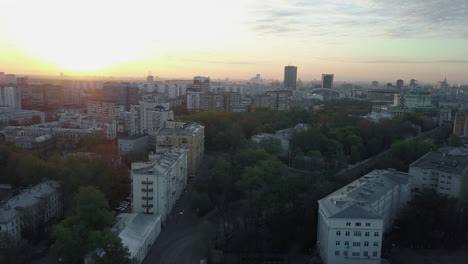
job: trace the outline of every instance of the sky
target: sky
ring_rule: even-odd
[[[148,73],[165,78],[189,78],[200,75],[216,78],[248,79],[259,73],[262,77],[282,80],[285,65],[298,65],[298,77],[304,81],[320,79],[322,73],[335,73],[335,81],[393,81],[403,78],[407,82],[412,78],[428,83],[441,80],[446,76],[449,83],[468,84],[468,0],[251,0],[79,0],[0,0],[0,71],[28,75],[57,75],[61,72],[68,75],[113,76],[145,77]]]

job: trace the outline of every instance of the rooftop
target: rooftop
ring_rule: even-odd
[[[137,254],[141,244],[147,239],[153,229],[158,227],[157,226],[160,222],[160,216],[158,215],[130,213],[128,214],[124,213],[117,216],[118,222],[114,226],[113,230],[117,233],[122,240],[123,245],[128,247],[131,258]]]
[[[32,188],[23,190],[22,192],[15,196],[11,198],[0,206],[0,223],[4,223],[9,221],[17,216],[20,212],[22,208],[27,208],[35,205],[40,202],[42,198],[46,197],[55,192],[60,187],[60,183],[56,181],[49,180],[34,186]]]
[[[330,218],[343,218],[366,219],[381,219],[383,217],[373,210],[371,209],[371,205],[383,195],[385,195],[389,190],[393,189],[396,185],[409,183],[409,178],[407,173],[397,171],[390,169],[388,170],[375,170],[345,186],[329,195],[319,201],[320,205]]]
[[[416,167],[426,169],[431,169],[451,173],[462,174],[468,167],[468,149],[466,148],[445,147],[432,152],[428,153],[411,164],[410,167]]]
[[[187,153],[187,149],[181,148],[172,147],[163,153],[154,155],[150,155],[150,160],[146,162],[136,162],[132,163],[132,168],[131,172],[137,174],[153,174],[156,172],[160,174],[164,174],[166,170],[174,165],[176,161],[180,158],[180,156]]]

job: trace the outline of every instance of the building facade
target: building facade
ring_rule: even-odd
[[[297,87],[297,67],[295,66],[285,66],[284,73],[284,88],[289,89],[294,89],[294,91]]]
[[[131,112],[127,116],[130,120],[126,121],[129,125],[128,132],[130,136],[134,135],[145,134],[154,134],[162,128],[163,128],[166,121],[174,119],[174,115],[173,111],[166,106],[159,103],[153,102],[140,101],[138,105],[132,105],[129,112]]]
[[[416,192],[423,189],[428,188],[436,190],[438,193],[457,198],[467,195],[466,190],[468,190],[468,177],[466,176],[468,169],[468,149],[462,148],[445,147],[428,153],[411,164],[409,168],[409,174],[411,177],[411,184],[412,190]]]
[[[108,82],[103,84],[103,88],[102,101],[111,102],[117,105],[124,105],[126,109],[129,109],[131,104],[138,104],[139,98],[138,85],[131,83],[118,83]]]
[[[204,151],[204,127],[194,122],[182,121],[167,121],[165,128],[161,129],[156,136],[156,153],[168,147],[173,146],[182,147],[188,149],[188,171],[189,175],[193,175],[203,159]]]
[[[53,226],[59,220],[63,213],[63,203],[60,183],[56,181],[45,181],[41,183],[23,191],[0,205],[0,235],[8,235],[16,241],[21,239],[21,231],[37,232],[39,228],[46,232],[51,231]]]
[[[317,246],[323,262],[327,264],[353,264],[380,263],[381,251],[384,232],[389,229],[401,210],[410,199],[410,182],[408,174],[392,170],[375,170],[318,201],[319,205],[317,239]]]
[[[322,88],[326,88],[331,89],[333,88],[334,74],[322,74]]]
[[[17,87],[13,86],[3,86],[5,87],[0,87],[0,106],[12,107],[13,108],[18,110],[22,109],[21,102],[21,89]]]
[[[146,134],[142,134],[144,135],[136,135],[124,138],[119,138],[118,141],[118,147],[120,155],[125,155],[131,152],[140,152],[147,151],[151,148],[150,145],[150,139],[148,135]]]
[[[163,224],[166,220],[167,216],[173,208],[176,202],[182,193],[187,183],[187,150],[183,148],[173,148],[165,150],[166,152],[155,155],[150,155],[148,162],[136,162],[132,163],[131,173],[133,193],[133,213],[155,214],[160,215]]]

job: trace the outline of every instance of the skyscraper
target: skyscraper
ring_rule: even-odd
[[[332,89],[333,87],[334,74],[322,74],[322,88],[325,88]]]
[[[377,81],[372,81],[372,83],[371,84],[373,88],[378,88],[379,84],[379,82]]]
[[[404,82],[403,80],[397,80],[396,85],[397,89],[400,90],[403,88]]]
[[[295,66],[285,66],[284,75],[284,87],[290,89],[296,89],[297,87],[297,67]]]

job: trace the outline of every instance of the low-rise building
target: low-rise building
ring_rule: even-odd
[[[151,147],[149,141],[150,143],[150,137],[146,134],[142,134],[144,135],[136,135],[124,138],[119,138],[118,141],[118,146],[120,155],[125,155],[131,152],[141,152],[148,151]]]
[[[468,176],[466,176],[468,169],[468,148],[463,148],[445,147],[428,153],[411,164],[409,168],[409,174],[411,177],[411,186],[413,191],[418,191],[425,188],[435,189],[439,193],[458,198],[466,194],[465,192],[468,191]]]
[[[50,231],[53,226],[63,214],[63,203],[60,189],[62,185],[58,182],[49,180],[36,185],[29,189],[25,189],[19,194],[0,204],[0,235],[8,234],[12,238],[17,241],[21,238],[21,232],[26,230],[29,232],[36,232],[40,229],[46,232]]]
[[[410,182],[408,174],[392,170],[375,170],[318,201],[319,205],[317,239],[317,246],[323,262],[327,264],[353,264],[380,263],[383,234],[391,225],[402,209],[410,199]]]
[[[21,126],[17,127],[9,126],[4,129],[5,134],[7,135],[21,136],[30,137],[34,136],[35,137],[42,136],[48,134],[55,136],[57,140],[57,146],[62,149],[71,149],[75,147],[82,142],[82,141],[92,137],[103,138],[102,130],[97,128],[81,129],[73,129],[54,127],[28,126]]]
[[[130,259],[135,259],[138,263],[142,263],[144,259],[159,235],[161,231],[161,217],[156,214],[150,214],[132,213],[128,214],[124,213],[117,216],[118,221],[114,226],[112,230],[117,233],[121,240],[123,245],[128,248],[130,255]]]
[[[187,183],[187,150],[183,148],[172,148],[163,153],[149,156],[149,162],[136,162],[132,163],[131,173],[133,193],[133,213],[155,214],[160,215],[163,224],[166,220],[167,216],[173,208],[180,196]]]
[[[5,141],[12,143],[21,148],[32,151],[38,153],[45,154],[50,153],[56,149],[57,143],[56,139],[53,135],[49,134],[44,135],[35,137],[35,136],[30,137],[14,136],[7,136]]]
[[[187,121],[167,121],[165,127],[160,130],[156,136],[156,153],[170,146],[174,146],[186,148],[188,149],[188,172],[190,176],[195,173],[202,160],[204,153],[204,127],[196,123]]]

